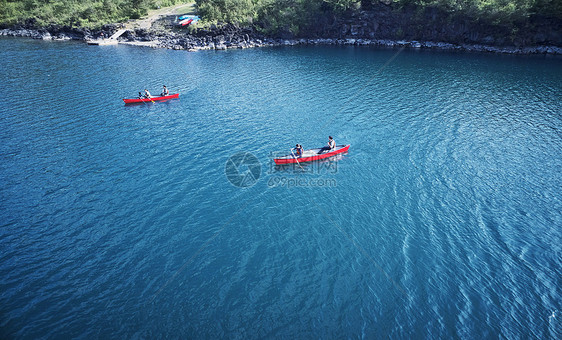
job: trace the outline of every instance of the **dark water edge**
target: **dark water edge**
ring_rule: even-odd
[[[178,33],[174,32],[150,31],[139,29],[125,32],[118,42],[155,48],[163,48],[189,51],[239,49],[262,47],[293,46],[299,45],[304,46],[329,45],[338,46],[366,46],[450,51],[482,52],[519,55],[542,54],[562,55],[562,47],[551,45],[523,46],[499,46],[468,43],[458,44],[440,41],[395,40],[391,39],[335,38],[311,38],[287,39],[266,37],[246,28],[238,28],[233,25],[226,25],[226,28],[222,27],[199,31],[194,34]],[[21,28],[0,30],[0,36],[17,37],[23,37],[49,41],[58,41],[75,40],[90,41],[100,37],[100,33],[104,32],[104,36],[109,36],[116,31],[111,24],[110,28],[93,32],[89,30],[55,28],[29,29]]]

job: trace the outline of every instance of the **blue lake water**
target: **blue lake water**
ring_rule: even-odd
[[[301,47],[195,52],[117,46],[95,47],[73,42],[53,42],[0,38],[0,260],[0,338],[451,338],[562,338],[562,57],[519,56],[344,47]],[[338,144],[352,144],[348,153],[336,159],[290,168],[273,166],[272,154],[300,143],[306,148],[322,147],[331,134]],[[231,184],[224,171],[229,157],[244,151],[257,157],[260,173],[244,189]],[[147,88],[155,95],[165,83],[180,99],[128,107],[120,100]]]

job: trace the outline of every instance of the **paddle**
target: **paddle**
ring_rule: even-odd
[[[148,97],[145,99],[149,99],[152,103],[156,103],[150,98],[152,97]]]
[[[152,103],[156,103],[151,99],[150,95],[149,97],[146,97],[146,92],[145,94],[145,98],[144,99],[149,99]],[[144,100],[142,101],[145,102]]]
[[[291,153],[295,159],[296,162],[303,171],[304,171],[304,169],[300,164],[296,156],[293,152],[293,149],[291,149]]]

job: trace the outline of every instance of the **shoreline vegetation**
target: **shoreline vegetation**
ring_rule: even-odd
[[[49,0],[40,2],[36,0],[13,1],[3,0],[4,8],[0,10],[0,36],[16,36],[47,40],[92,40],[110,36],[120,29],[126,29],[118,39],[119,43],[190,51],[271,46],[316,45],[341,45],[403,47],[422,49],[456,50],[516,54],[562,54],[562,0],[367,0],[363,1],[341,0],[268,0],[234,0],[226,9],[225,0],[197,0],[195,6],[186,6],[182,0],[102,1],[87,0],[81,3],[82,12],[72,9],[76,2]],[[203,17],[202,23],[192,27],[181,28],[177,24],[178,14],[196,14]],[[161,6],[165,6],[145,26],[139,26],[133,23]],[[184,10],[189,7],[190,13],[178,13],[173,10],[180,7]],[[67,4],[68,9],[62,10],[60,6]],[[162,11],[168,7],[172,10]]]

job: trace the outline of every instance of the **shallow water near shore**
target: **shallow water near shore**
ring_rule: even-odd
[[[301,47],[189,52],[121,46],[94,47],[74,42],[53,42],[0,38],[0,83],[4,102],[0,110],[0,338],[380,338],[561,338],[562,236],[562,58],[554,56],[516,56],[348,47]],[[330,134],[338,144],[352,144],[348,153],[334,160],[295,167],[274,167],[271,152],[286,152],[297,142],[306,149],[324,146]],[[245,189],[232,185],[225,174],[228,158],[243,151],[256,156],[262,170]],[[164,83],[179,99],[155,104],[124,106],[122,100],[146,88],[156,95]]]

